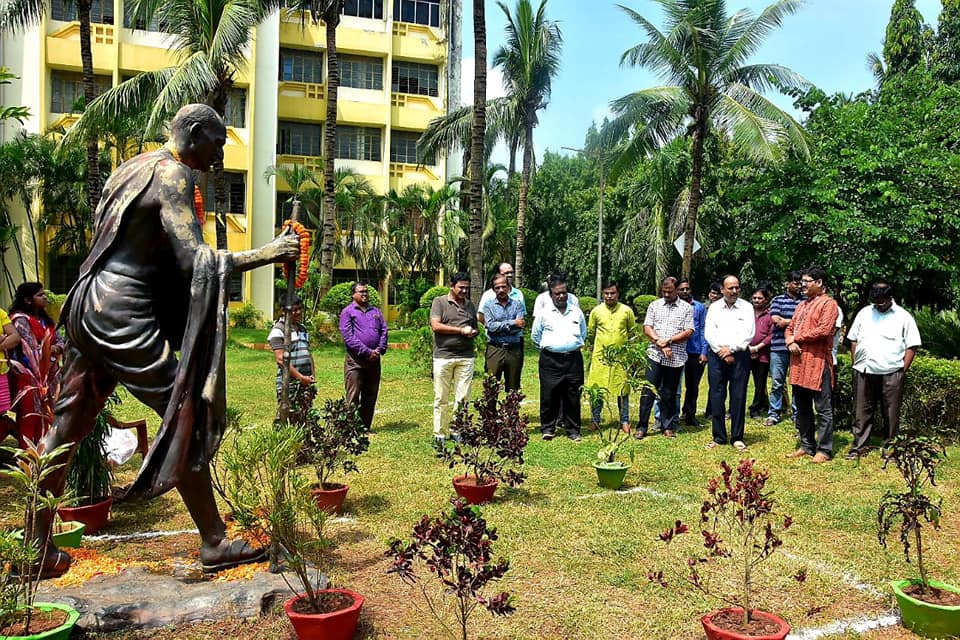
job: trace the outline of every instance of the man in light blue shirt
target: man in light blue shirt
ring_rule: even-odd
[[[497,275],[506,277],[509,290],[509,299],[518,301],[521,305],[525,305],[525,299],[521,290],[513,286],[514,276],[514,270],[511,264],[507,263],[501,263],[497,268]],[[493,300],[496,296],[492,286],[491,280],[491,288],[484,291],[477,306],[478,311],[482,309],[486,303]]]
[[[535,317],[531,337],[540,351],[539,363],[541,432],[544,440],[552,440],[558,426],[564,427],[569,439],[580,441],[580,390],[584,383],[584,368],[581,350],[584,345],[587,333],[586,319],[579,307],[568,304],[568,295],[565,280],[554,276],[548,285],[552,303],[544,312]]]
[[[485,327],[488,340],[485,356],[485,367],[486,373],[498,379],[503,378],[505,391],[519,390],[523,361],[523,329],[525,325],[525,304],[509,296],[510,285],[506,276],[498,275],[493,278],[493,288],[494,296],[481,303],[479,310],[479,320]]]

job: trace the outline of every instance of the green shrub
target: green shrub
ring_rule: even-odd
[[[580,307],[585,317],[589,317],[591,311],[597,306],[598,302],[596,298],[589,296],[580,296],[578,299]]]
[[[937,313],[927,310],[921,310],[913,312],[923,343],[922,348],[924,352],[939,358],[960,359],[960,315],[954,310],[941,311]]]
[[[902,427],[926,435],[955,439],[960,435],[960,361],[942,359],[930,357],[917,357],[908,372],[904,392],[901,419]],[[853,410],[854,404],[851,366],[849,356],[842,353],[838,358],[836,409],[834,413],[835,428],[850,429],[853,423]],[[875,428],[875,433],[884,433],[885,427],[879,429]],[[877,415],[879,421],[880,414],[878,410]]]
[[[431,375],[432,369],[433,333],[429,326],[425,326],[416,330],[413,334],[410,341],[409,355],[411,364],[419,375],[426,376]]]
[[[320,305],[320,309],[338,317],[342,309],[352,302],[352,297],[351,290],[354,283],[352,281],[339,284],[331,288],[321,300]],[[369,304],[375,307],[381,308],[382,302],[379,293],[373,285],[369,287]]]
[[[634,298],[633,305],[634,312],[637,318],[641,322],[643,322],[648,307],[653,301],[657,300],[658,296],[645,294],[641,294]]]
[[[415,279],[401,278],[397,280],[395,285],[396,295],[396,303],[404,312],[408,313],[412,312],[418,308],[423,294],[431,288],[431,282],[421,276]]]
[[[428,327],[430,323],[429,316],[430,310],[426,308],[419,308],[412,312],[409,317],[409,321],[411,328]]]
[[[261,311],[251,303],[245,303],[240,307],[230,311],[230,318],[232,326],[236,328],[249,329],[254,329],[262,327],[265,321],[265,317]]]
[[[433,300],[439,296],[449,294],[450,290],[449,286],[438,285],[430,288],[420,297],[420,308],[430,310]]]
[[[535,301],[538,295],[537,291],[521,287],[520,290],[524,297],[526,316],[527,329],[532,326],[533,312]]]

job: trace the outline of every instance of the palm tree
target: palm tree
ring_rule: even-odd
[[[460,221],[461,212],[449,205],[459,197],[457,191],[448,185],[435,189],[429,185],[415,183],[407,186],[399,192],[391,188],[385,199],[389,233],[389,244],[396,252],[396,262],[404,274],[415,272],[432,272],[443,268],[456,272],[460,247],[467,238]]]
[[[680,134],[690,137],[691,170],[688,201],[685,219],[682,276],[690,277],[694,239],[702,196],[701,190],[704,166],[704,143],[713,128],[722,131],[739,150],[756,159],[773,159],[781,153],[780,142],[789,141],[805,156],[808,151],[802,128],[791,116],[760,94],[767,89],[801,89],[808,85],[802,77],[784,66],[772,64],[746,64],[772,30],[780,26],[784,18],[798,10],[803,0],[777,0],[756,16],[744,9],[728,16],[725,0],[656,0],[663,8],[666,28],[662,31],[634,10],[619,6],[646,34],[647,40],[625,51],[620,63],[650,68],[671,84],[641,90],[619,98],[611,104],[615,116],[606,133],[614,139],[629,138],[613,167],[613,173],[619,173],[658,146]]]
[[[39,24],[47,11],[47,3],[43,0],[0,0],[0,32],[17,32]],[[83,81],[84,101],[85,105],[91,105],[96,95],[94,80],[93,58],[91,40],[91,0],[75,0],[80,30],[80,52]],[[99,151],[95,132],[90,132],[85,136],[86,148],[86,188],[87,204],[91,212],[95,210],[100,198],[99,161]]]
[[[280,7],[280,0],[132,0],[130,8],[134,16],[150,21],[155,18],[166,30],[176,62],[175,66],[140,73],[103,94],[89,104],[78,122],[68,133],[68,139],[76,135],[87,135],[107,126],[110,121],[132,111],[146,110],[148,114],[144,134],[152,139],[160,136],[165,122],[184,104],[198,102],[207,104],[223,117],[226,111],[229,90],[233,87],[235,73],[247,65],[246,52],[253,29]],[[224,250],[227,246],[226,223],[224,215],[226,191],[222,165],[214,168],[216,191],[215,207],[217,247]]]
[[[469,270],[471,278],[471,300],[477,305],[484,286],[482,268],[482,184],[486,127],[486,65],[487,59],[485,17],[485,0],[473,0],[474,54],[474,100],[471,133],[469,177],[470,181],[469,237]]]
[[[515,119],[522,131],[523,160],[516,221],[515,283],[519,287],[523,281],[526,212],[533,166],[533,131],[538,123],[538,111],[546,107],[550,96],[552,80],[559,70],[562,38],[558,23],[546,19],[546,0],[541,0],[535,13],[530,0],[518,0],[513,16],[502,1],[497,2],[507,19],[505,44],[494,54],[493,65],[503,69],[505,87]],[[510,140],[516,149],[516,138]]]

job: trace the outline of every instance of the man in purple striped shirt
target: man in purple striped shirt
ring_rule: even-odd
[[[345,343],[346,349],[344,372],[346,399],[358,407],[361,418],[368,429],[371,427],[381,379],[381,358],[387,351],[387,327],[385,319],[380,310],[369,305],[369,291],[367,283],[355,282],[351,289],[353,301],[340,312],[339,329]]]

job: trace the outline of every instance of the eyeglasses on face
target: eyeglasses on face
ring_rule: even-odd
[[[802,278],[800,282],[802,283],[800,284],[808,284],[813,283],[816,281],[814,279],[808,278]]]

